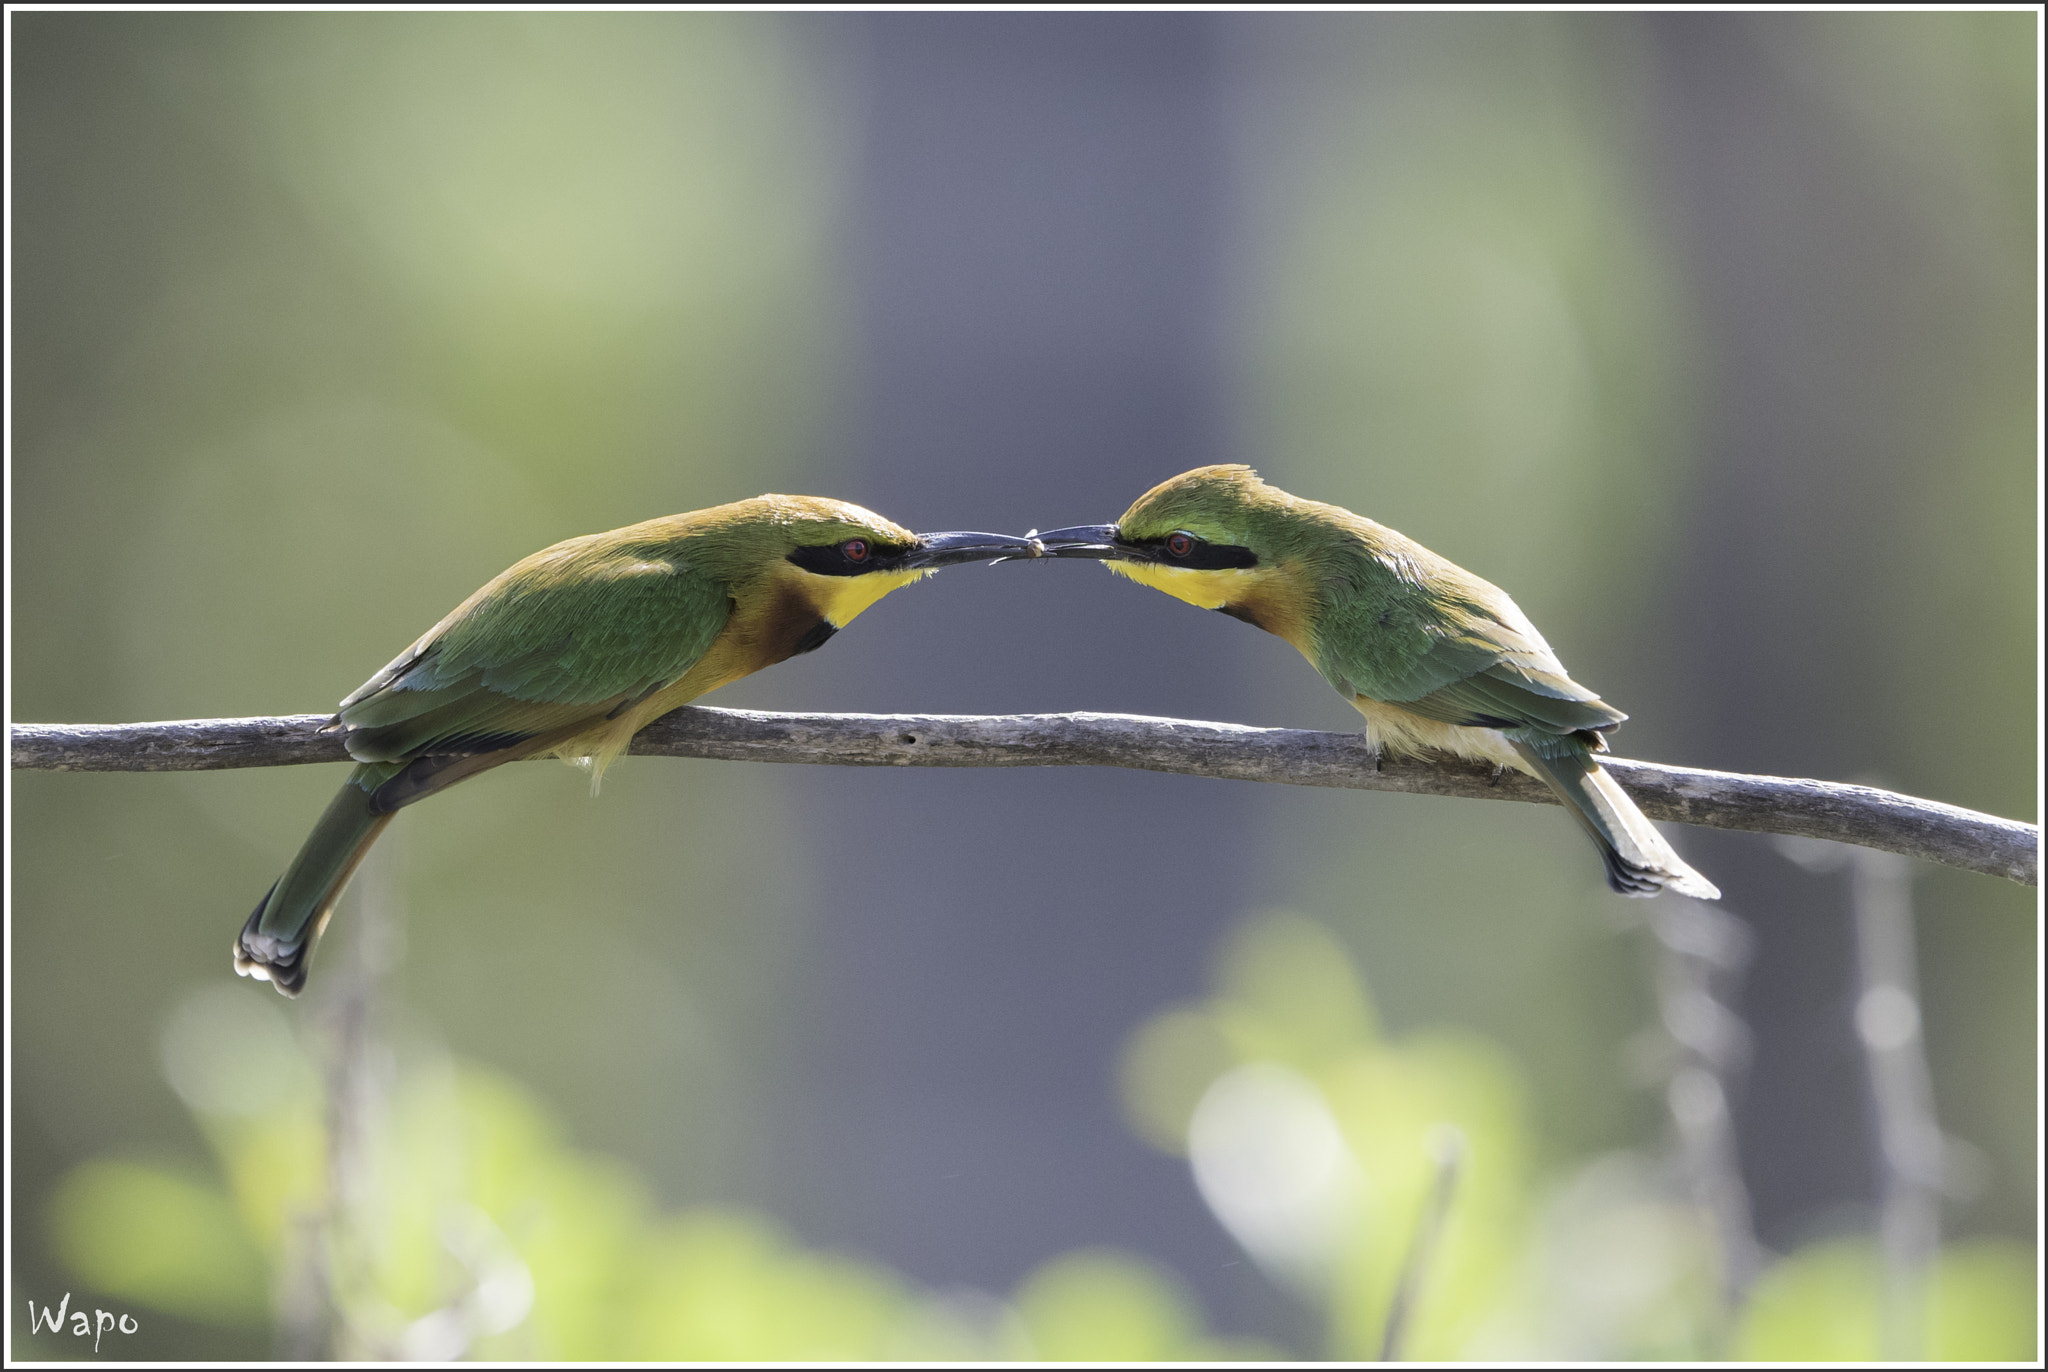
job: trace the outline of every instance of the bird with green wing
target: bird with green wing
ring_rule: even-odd
[[[1526,771],[1549,786],[1599,848],[1611,889],[1629,896],[1652,896],[1665,889],[1700,899],[1718,899],[1719,889],[1685,862],[1596,759],[1607,750],[1603,735],[1628,717],[1570,678],[1544,638],[1505,592],[1400,534],[1341,507],[1298,498],[1265,483],[1246,465],[1218,465],[1185,472],[1143,494],[1114,524],[1068,527],[1037,535],[1048,557],[1104,559],[1110,570],[1198,606],[1230,614],[1289,641],[1362,716],[1372,745],[1401,755],[1431,750]]]
[[[305,984],[311,953],[353,871],[398,810],[500,764],[541,755],[588,762],[596,782],[641,727],[680,705],[777,662],[816,649],[887,593],[951,564],[1038,555],[1032,539],[971,532],[916,534],[858,506],[824,498],[766,495],[564,541],[527,557],[487,583],[343,701],[331,724],[358,763],[298,854],[251,914],[234,945],[235,968],[295,996]]]

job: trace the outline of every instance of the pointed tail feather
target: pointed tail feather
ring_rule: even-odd
[[[1682,860],[1661,833],[1581,744],[1546,757],[1524,743],[1515,742],[1516,751],[1533,773],[1556,791],[1568,810],[1593,839],[1600,851],[1611,889],[1630,896],[1652,896],[1665,889],[1698,899],[1720,899],[1720,889]]]
[[[283,995],[296,996],[305,984],[309,958],[347,882],[393,814],[375,805],[374,788],[395,770],[387,764],[357,766],[329,806],[292,863],[257,906],[234,943],[236,972],[272,982]]]

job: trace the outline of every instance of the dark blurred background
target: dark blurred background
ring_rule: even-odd
[[[1618,754],[1734,771],[1866,781],[2015,818],[2038,819],[2035,15],[1305,15],[1224,14],[504,15],[13,13],[12,719],[103,721],[322,711],[503,565],[558,538],[779,489],[849,498],[919,530],[1106,522],[1154,482],[1208,461],[1251,461],[1275,484],[1373,516],[1510,590],[1578,677],[1631,713]],[[1104,771],[894,771],[638,759],[619,766],[597,802],[567,769],[520,766],[410,813],[379,848],[406,922],[390,1011],[406,1034],[512,1076],[667,1206],[743,1205],[927,1287],[1007,1291],[1055,1254],[1103,1245],[1143,1256],[1192,1291],[1206,1327],[1314,1355],[1314,1321],[1243,1257],[1175,1159],[1133,1133],[1116,1083],[1125,1040],[1165,1007],[1204,993],[1217,947],[1252,914],[1284,906],[1333,931],[1393,1035],[1451,1025],[1495,1042],[1522,1083],[1537,1171],[1662,1138],[1663,1098],[1630,1076],[1628,1046],[1655,1014],[1643,940],[1574,829],[1555,811]],[[203,1166],[206,1142],[158,1066],[165,1017],[226,978],[228,937],[314,821],[340,769],[11,777],[12,1252],[17,1296],[79,1287],[52,1244],[49,1196],[73,1167],[107,1153]],[[1358,720],[1286,645],[1080,565],[963,567],[882,605],[834,643],[710,699],[751,708],[981,712],[1094,709],[1345,730]],[[1759,1238],[1774,1251],[1870,1227],[1876,1185],[1844,879],[1800,869],[1760,836],[1673,830],[1756,938],[1737,1008],[1755,1038],[1735,1122]],[[2038,918],[2032,889],[1925,865],[1915,871],[1924,1022],[1941,1125],[1979,1159],[1945,1229],[2036,1243]],[[262,1338],[165,1320],[153,1357],[262,1352]]]

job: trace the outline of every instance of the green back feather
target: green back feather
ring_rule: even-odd
[[[1125,538],[1149,540],[1182,529],[1212,542],[1250,548],[1264,565],[1286,568],[1307,588],[1310,651],[1318,670],[1339,693],[1402,705],[1428,718],[1552,736],[1612,727],[1627,717],[1570,679],[1547,643],[1505,592],[1394,531],[1340,507],[1301,499],[1262,482],[1250,467],[1232,465],[1198,469],[1175,478],[1141,497],[1118,523]]]
[[[794,549],[862,537],[883,544],[909,544],[916,535],[855,505],[807,497],[767,496],[564,541],[526,558],[495,578],[341,703],[339,714],[352,755],[365,761],[399,760],[438,746],[505,746],[589,718],[673,683],[704,655],[729,620],[735,600],[745,596]]]

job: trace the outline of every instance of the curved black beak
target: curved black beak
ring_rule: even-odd
[[[946,532],[920,535],[918,545],[902,556],[900,565],[907,569],[933,569],[963,563],[1014,558],[1033,559],[1044,556],[1045,552],[1038,539],[980,532]]]
[[[1043,556],[1113,560],[1126,555],[1119,538],[1118,526],[1111,525],[1074,526],[1037,534],[1036,538],[1043,547]]]

